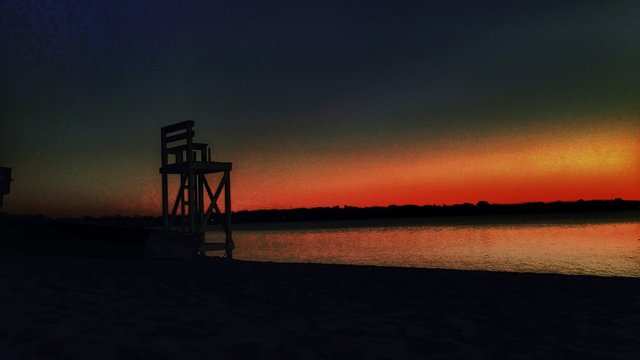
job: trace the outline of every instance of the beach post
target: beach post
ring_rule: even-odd
[[[159,170],[162,182],[162,204],[163,230],[165,234],[160,237],[165,244],[172,232],[190,233],[193,238],[199,239],[200,244],[195,252],[203,254],[207,251],[224,251],[226,258],[232,258],[232,253],[234,246],[232,238],[231,215],[232,211],[231,206],[230,174],[232,167],[232,162],[220,162],[211,160],[211,151],[208,144],[194,142],[194,121],[189,120],[169,125],[161,128],[161,166]],[[205,231],[211,222],[218,223],[225,233],[225,243],[205,243]],[[169,178],[179,179],[178,190],[174,201],[170,203],[169,192]],[[207,176],[215,173],[222,174],[221,178],[213,191]],[[224,213],[218,203],[221,196],[224,196]],[[184,239],[183,234],[177,237]]]
[[[0,167],[0,208],[3,204],[3,196],[9,194],[10,190],[10,184],[12,180],[11,175],[12,169],[7,167]]]

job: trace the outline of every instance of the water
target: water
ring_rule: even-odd
[[[573,274],[640,277],[640,220],[603,223],[518,224],[477,224],[455,225],[419,224],[398,224],[369,226],[354,222],[352,226],[311,223],[294,225],[272,224],[266,229],[239,229],[234,232],[235,249],[233,258],[256,261],[328,263],[454,269]],[[214,239],[216,234],[208,234],[208,239]]]

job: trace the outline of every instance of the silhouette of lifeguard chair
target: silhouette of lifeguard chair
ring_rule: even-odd
[[[231,201],[230,174],[232,167],[232,162],[217,162],[211,160],[211,150],[207,144],[194,142],[194,121],[190,120],[166,126],[161,128],[161,139],[162,165],[159,170],[162,177],[162,201],[163,227],[165,231],[180,231],[190,233],[200,239],[199,252],[223,250],[227,258],[232,258],[233,245],[231,223]],[[225,243],[204,243],[204,236],[206,227],[214,218],[218,219],[225,233]],[[180,181],[178,191],[170,211],[169,206],[169,188],[168,183],[170,174],[178,177]],[[206,176],[215,173],[222,173],[222,178],[213,192],[210,186]],[[218,201],[224,190],[224,212],[219,208]],[[180,217],[180,224],[175,223]]]
[[[11,177],[11,168],[4,167],[0,167],[0,208],[3,204],[3,196],[9,194],[10,190],[10,184],[13,180]]]

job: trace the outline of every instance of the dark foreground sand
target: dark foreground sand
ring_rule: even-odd
[[[499,273],[322,265],[233,262],[213,259],[175,260],[2,255],[0,261],[0,359],[45,358],[79,359],[116,358],[194,359],[215,358],[242,359],[279,358],[373,359],[448,358],[619,358],[639,359],[640,355],[640,279]]]

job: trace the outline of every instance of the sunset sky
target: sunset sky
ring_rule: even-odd
[[[85,0],[51,2],[8,0],[0,6],[0,166],[12,167],[15,181],[1,211],[55,216],[160,214],[160,126],[189,119],[195,121],[196,141],[211,143],[214,160],[233,162],[232,185],[234,210],[344,205],[449,204],[484,200],[495,203],[589,199],[640,199],[640,6],[638,1],[263,1],[137,1]]]

